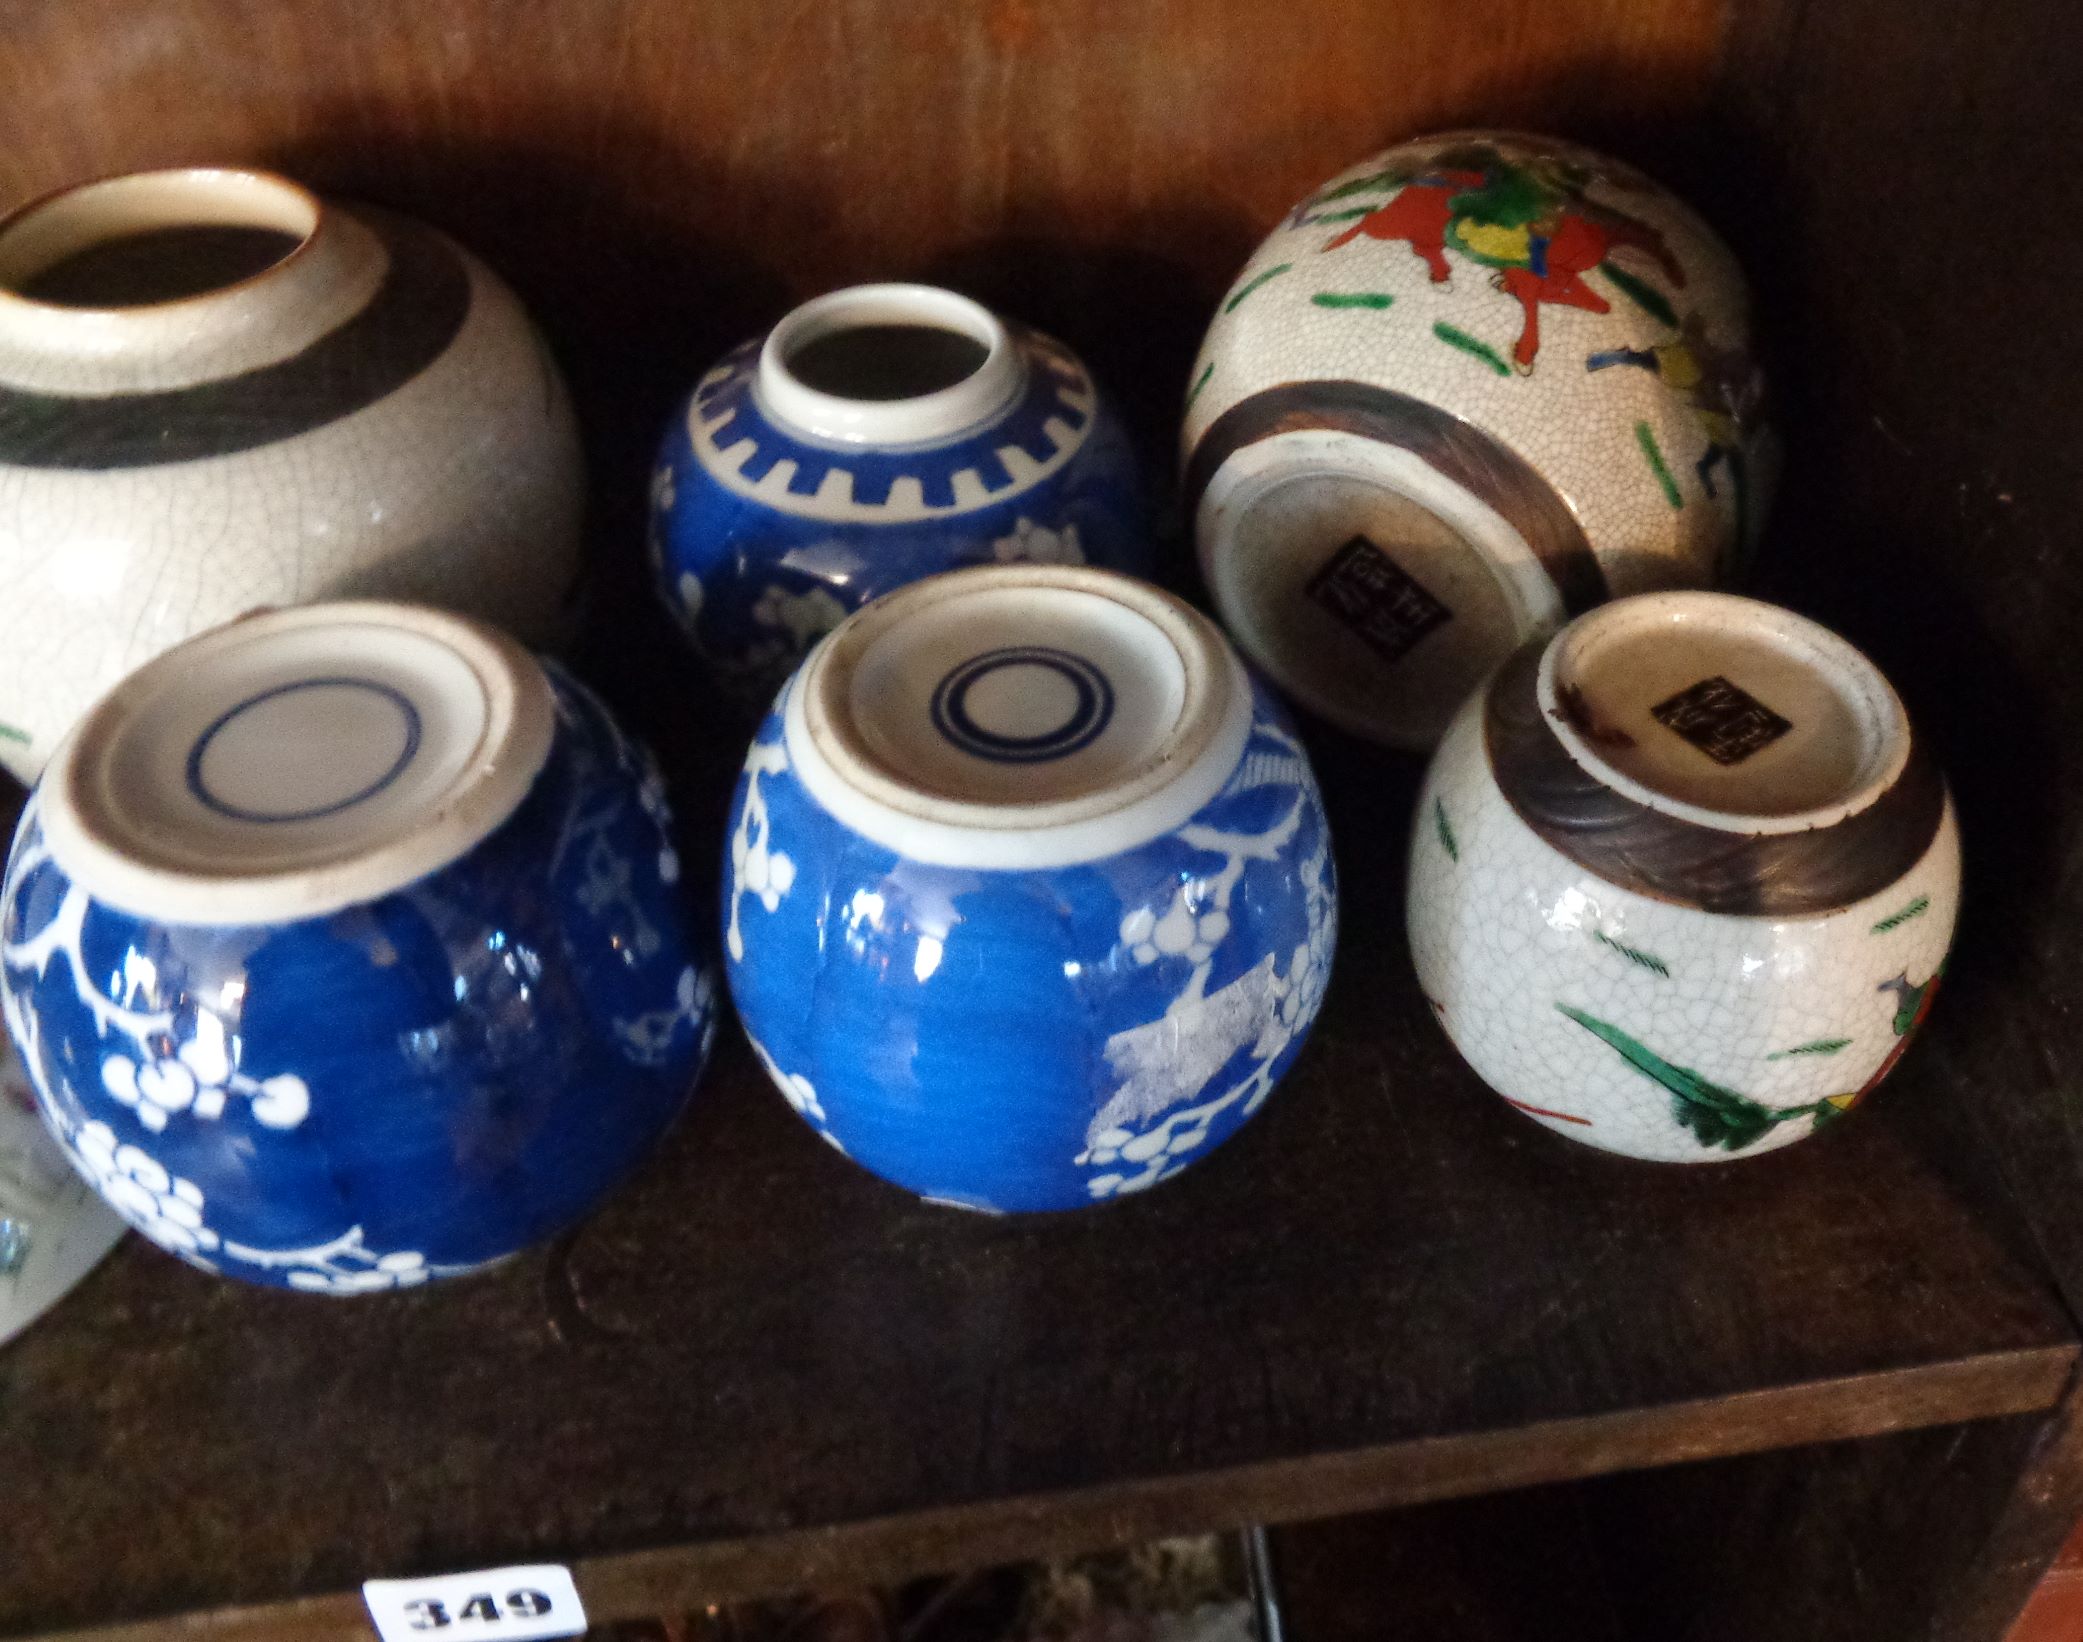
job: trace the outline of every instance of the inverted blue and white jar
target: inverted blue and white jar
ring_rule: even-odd
[[[1057,341],[1002,320],[971,299],[927,285],[885,284],[843,288],[795,308],[766,336],[742,345],[703,376],[665,435],[653,483],[651,549],[662,595],[699,653],[747,704],[761,708],[813,643],[866,601],[922,577],[965,565],[1025,562],[1097,565],[1145,575],[1152,565],[1142,498],[1129,442],[1081,363]]]
[[[345,1294],[408,1286],[496,1261],[584,1216],[636,1166],[678,1112],[703,1064],[713,1029],[713,971],[682,910],[662,791],[651,766],[585,690],[488,627],[414,606],[343,604],[276,612],[213,630],[149,664],[103,699],[59,748],[23,816],[0,894],[0,998],[51,1129],[110,1205],[146,1236],[202,1269],[295,1289]]]
[[[754,1046],[790,1105],[830,1143],[882,1177],[930,1199],[988,1211],[1062,1210],[1143,1190],[1206,1155],[1254,1115],[1297,1056],[1320,1007],[1336,936],[1336,891],[1328,828],[1310,765],[1286,718],[1208,620],[1149,584],[1089,568],[1017,566],[956,572],[903,588],[846,621],[793,677],[752,745],[730,817],[723,917],[730,987]]]

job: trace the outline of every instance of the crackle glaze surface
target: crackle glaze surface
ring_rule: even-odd
[[[1025,378],[1013,401],[954,438],[898,448],[825,444],[774,418],[753,391],[763,338],[743,344],[705,374],[666,432],[653,479],[650,551],[661,594],[700,654],[747,703],[761,708],[817,639],[870,599],[922,577],[969,564],[1086,564],[1146,574],[1151,564],[1144,506],[1130,442],[1081,363],[1063,345],[1028,329],[1008,326]]]
[[[581,687],[553,671],[557,723],[548,761],[517,811],[465,856],[405,888],[331,915],[262,927],[150,924],[95,901],[50,856],[33,795],[16,840],[0,902],[0,996],[51,1125],[82,1175],[141,1233],[194,1265],[259,1283],[341,1295],[408,1286],[494,1261],[586,1214],[636,1165],[679,1110],[705,1059],[714,1026],[714,974],[680,907],[662,787],[648,762]]]
[[[875,1172],[927,1198],[992,1212],[1066,1209],[1144,1190],[1205,1155],[1255,1114],[1294,1058],[1318,1012],[1336,939],[1337,901],[1327,824],[1307,758],[1280,710],[1258,686],[1246,748],[1220,791],[1183,825],[1095,860],[1041,871],[954,868],[909,861],[841,826],[796,779],[779,706],[753,742],[730,816],[724,919],[727,971],[740,1016],[783,1096],[828,1143]]]
[[[303,252],[245,285],[162,309],[118,310],[123,340],[82,358],[68,333],[43,334],[31,303],[0,331],[0,764],[30,782],[78,715],[117,678],[181,640],[258,607],[349,597],[403,598],[477,614],[538,643],[557,636],[576,577],[583,477],[575,423],[556,369],[511,290],[445,236],[381,212],[328,206]],[[272,282],[292,268],[297,288],[277,295]]]
[[[1240,272],[1212,322],[1192,375],[1182,443],[1200,550],[1224,618],[1248,653],[1303,699],[1356,732],[1428,747],[1466,691],[1519,642],[1607,596],[1723,580],[1767,506],[1775,462],[1760,422],[1762,383],[1752,359],[1746,292],[1727,251],[1689,210],[1632,168],[1556,140],[1470,131],[1409,142],[1353,166],[1297,205]],[[1511,590],[1496,610],[1475,609],[1447,549],[1349,521],[1289,523],[1281,548],[1311,561],[1286,578],[1245,566],[1229,580],[1217,572],[1237,547],[1235,507],[1223,501],[1240,465],[1285,450],[1294,465],[1414,497],[1486,557]],[[1348,668],[1377,671],[1435,699],[1419,722],[1380,720],[1364,698],[1309,675],[1309,653],[1330,647]],[[1251,614],[1263,599],[1307,600],[1325,608],[1306,636],[1253,640],[1253,630],[1280,627],[1279,612]],[[1373,577],[1317,573],[1357,533],[1392,563]],[[1410,664],[1454,643],[1456,620],[1482,630],[1442,677]]]
[[[1931,1004],[1954,926],[1960,882],[1959,838],[1949,800],[1923,852],[1899,878],[1839,907],[1801,917],[1715,913],[1625,889],[1589,871],[1535,834],[1502,790],[1485,736],[1486,688],[1454,717],[1421,790],[1411,845],[1407,925],[1419,982],[1461,1055],[1511,1105],[1568,1138],[1643,1159],[1696,1163],[1769,1150],[1805,1137],[1853,1107],[1892,1067]]]

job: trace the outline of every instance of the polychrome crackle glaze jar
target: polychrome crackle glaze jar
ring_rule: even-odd
[[[1665,191],[1621,163],[1545,138],[1469,131],[1407,143],[1352,167],[1298,205],[1245,266],[1216,314],[1191,378],[1182,449],[1201,562],[1220,615],[1241,647],[1299,701],[1353,732],[1400,747],[1430,748],[1468,692],[1517,645],[1610,596],[1715,583],[1759,525],[1776,465],[1758,419],[1762,394],[1740,274],[1710,230]]]
[[[0,764],[31,781],[78,714],[129,670],[187,636],[259,607],[350,596],[408,598],[476,613],[538,642],[557,636],[577,571],[582,475],[575,425],[558,374],[512,292],[446,236],[383,212],[325,202],[280,177],[203,168],[139,174],[76,187],[27,206],[0,224],[0,625]]]
[[[927,575],[968,564],[1091,564],[1142,573],[1151,566],[1142,501],[1128,441],[1082,364],[1060,344],[952,292],[919,285],[869,285],[833,292],[793,310],[765,337],[742,345],[703,377],[667,432],[654,478],[651,548],[662,594],[701,654],[748,704],[761,709],[815,640],[869,599]]]
[[[876,1173],[930,1199],[990,1211],[1060,1210],[1139,1192],[1203,1157],[1256,1112],[1297,1055],[1320,1006],[1336,935],[1336,893],[1327,825],[1307,758],[1283,715],[1206,619],[1145,583],[1089,569],[1022,567],[957,571],[901,589],[848,620],[794,676],[751,748],[730,818],[724,917],[727,972],[741,1018],[782,1095],[827,1141]]]
[[[277,612],[216,629],[148,665],[94,708],[57,752],[21,823],[0,898],[0,996],[50,1123],[81,1172],[138,1231],[198,1267],[262,1283],[340,1295],[401,1287],[486,1264],[556,1231],[588,1212],[639,1163],[681,1107],[705,1059],[713,1028],[714,971],[687,925],[659,779],[589,693],[488,627],[414,606],[339,603]]]
[[[118,1241],[125,1226],[74,1172],[38,1117],[32,1085],[4,1032],[0,1032],[0,1344],[14,1336],[65,1295]]]
[[[1847,642],[1794,613],[1726,594],[1652,594],[1614,603],[1523,649],[1453,719],[1421,792],[1411,855],[1408,928],[1419,981],[1462,1056],[1510,1104],[1571,1139],[1641,1158],[1694,1163],[1769,1150],[1812,1134],[1854,1106],[1893,1066],[1930,1006],[1954,927],[1960,884],[1960,842],[1943,778],[1885,678]]]

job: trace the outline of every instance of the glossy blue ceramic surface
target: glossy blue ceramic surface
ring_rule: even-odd
[[[662,789],[648,763],[585,690],[552,670],[557,722],[547,762],[516,812],[465,856],[404,889],[327,916],[265,926],[208,927],[144,922],[93,900],[48,855],[33,799],[15,841],[0,905],[0,993],[50,1126],[79,1168],[138,1231],[195,1265],[258,1283],[342,1294],[401,1287],[482,1265],[539,1240],[587,1213],[641,1160],[680,1109],[703,1064],[713,1031],[713,969],[680,904]]]
[[[661,595],[698,651],[736,695],[761,708],[814,641],[856,608],[901,585],[963,565],[1027,562],[1089,564],[1147,576],[1152,570],[1148,523],[1129,440],[1079,362],[1058,344],[1030,330],[1007,327],[1024,366],[1024,383],[1010,404],[952,439],[901,448],[836,447],[779,423],[762,405],[754,387],[761,341],[747,342],[705,377],[668,426],[653,480],[651,550]]]
[[[754,741],[733,805],[725,866],[724,938],[733,1000],[762,1060],[795,1109],[831,1144],[878,1174],[925,1197],[990,1211],[1064,1210],[1144,1189],[1207,1154],[1258,1109],[1298,1052],[1319,1008],[1336,938],[1336,894],[1327,823],[1307,759],[1281,709],[1258,685],[1246,748],[1220,792],[1180,827],[1108,857],[1049,870],[960,869],[914,862],[845,828],[813,799],[791,771],[779,706]]]

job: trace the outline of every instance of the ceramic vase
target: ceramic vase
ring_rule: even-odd
[[[1548,138],[1466,131],[1403,144],[1350,168],[1300,203],[1258,249],[1221,302],[1193,371],[1182,436],[1187,495],[1203,570],[1221,618],[1241,648],[1298,701],[1350,731],[1398,747],[1429,749],[1467,693],[1517,645],[1609,597],[1723,581],[1763,515],[1775,476],[1742,281],[1726,250],[1686,207],[1627,165]]]
[[[1961,878],[1958,833],[1942,776],[1884,676],[1848,643],[1814,623],[1775,607],[1718,593],[1643,595],[1611,604],[1520,650],[1454,718],[1423,784],[1411,847],[1407,922],[1419,982],[1460,1054],[1504,1100],[1562,1136],[1638,1158],[1694,1163],[1768,1151],[1836,1122],[1891,1070],[1930,1006],[1954,926]]]
[[[743,703],[761,712],[813,642],[870,599],[926,575],[973,563],[1089,564],[1146,574],[1152,565],[1134,461],[1127,439],[1081,362],[1060,344],[952,292],[920,285],[871,285],[836,291],[794,309],[768,335],[744,344],[704,375],[667,430],[654,479],[651,546],[661,593],[703,659]]]
[[[62,1297],[107,1253],[124,1232],[123,1224],[75,1174],[38,1117],[31,1083],[4,1032],[0,1032],[0,1345],[19,1333]]]
[[[0,996],[50,1123],[80,1171],[138,1231],[196,1266],[259,1283],[340,1295],[403,1287],[482,1266],[559,1230],[592,1209],[647,1153],[679,1110],[705,1059],[713,1025],[713,969],[686,919],[657,775],[587,691],[489,627],[419,607],[351,602],[260,615],[192,640],[132,675],[62,743],[21,821],[0,899]]]
[[[257,172],[199,169],[145,173],[84,185],[38,200],[0,223],[0,588],[0,764],[31,781],[77,714],[129,670],[184,638],[255,608],[333,597],[403,597],[476,613],[539,643],[555,637],[576,573],[582,475],[574,422],[558,374],[512,292],[446,236],[387,213],[320,200],[291,182]]]
[[[1008,567],[957,571],[902,588],[847,620],[792,678],[751,747],[730,816],[723,920],[729,982],[743,1023],[782,1096],[826,1141],[875,1173],[929,1199],[987,1211],[1062,1210],[1140,1192],[1205,1156],[1256,1113],[1296,1057],[1319,1009],[1336,937],[1336,893],[1327,825],[1307,757],[1277,705],[1248,676],[1210,621],[1145,583],[1088,568]]]

